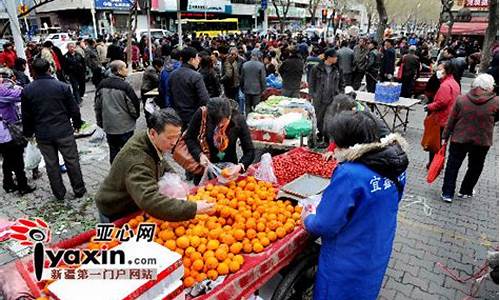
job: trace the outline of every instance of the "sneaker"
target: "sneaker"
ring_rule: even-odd
[[[74,195],[76,199],[81,198],[88,192],[86,190],[82,191],[84,192],[74,193]]]
[[[453,199],[453,197],[446,196],[442,194],[441,196],[441,200],[448,203],[452,203]]]
[[[36,187],[34,186],[26,185],[25,187],[21,188],[19,188],[19,192],[22,196],[26,194],[31,193],[36,190]]]
[[[458,193],[457,196],[458,197],[462,199],[468,199],[472,198],[475,194],[475,192],[473,189],[472,195],[470,195]]]

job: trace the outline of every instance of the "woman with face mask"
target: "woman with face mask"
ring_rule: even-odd
[[[448,118],[457,98],[460,94],[460,87],[453,76],[453,64],[449,61],[439,64],[436,74],[441,83],[432,103],[424,106],[424,110],[430,115],[433,116],[439,127],[440,132],[439,135],[441,140],[442,133],[448,121]],[[429,151],[429,163],[427,167],[430,165],[435,154],[433,151]]]

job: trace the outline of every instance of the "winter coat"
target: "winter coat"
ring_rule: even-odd
[[[158,88],[159,84],[160,76],[157,71],[153,66],[148,66],[145,70],[143,74],[141,88],[141,93],[146,93],[156,88]]]
[[[80,112],[79,108],[74,98],[70,85],[61,82],[49,75],[44,75],[39,77],[25,87],[21,93],[22,105],[23,134],[28,137],[35,135],[37,139],[45,141],[51,141],[67,137],[73,135],[74,129],[79,129],[82,124]]]
[[[311,77],[312,69],[316,66],[321,63],[321,59],[319,57],[313,56],[309,56],[306,60],[306,72],[307,82],[309,86],[311,83]]]
[[[314,290],[314,300],[344,299],[373,300],[377,298],[390,257],[396,231],[398,207],[406,180],[406,169],[408,165],[408,159],[404,150],[406,143],[403,138],[396,134],[391,134],[377,143],[357,145],[347,149],[335,149],[335,156],[340,163],[332,176],[330,184],[324,192],[316,213],[306,217],[304,221],[305,228],[311,235],[320,237],[322,241]]]
[[[16,104],[21,101],[21,96],[22,88],[11,83],[1,83],[0,86],[0,143],[6,143],[12,140],[12,138],[8,129],[3,122],[10,123],[14,123],[19,120]]]
[[[223,64],[223,72],[224,70],[223,76],[221,80],[225,88],[235,88],[240,86],[240,73],[241,67],[243,64],[243,59],[240,58],[234,59],[227,57]]]
[[[402,64],[403,69],[402,76],[403,78],[407,78],[416,79],[420,70],[420,61],[418,57],[416,55],[412,54],[406,54],[402,59]]]
[[[140,115],[140,102],[131,85],[122,78],[112,74],[111,76],[101,81],[97,88],[95,99],[96,124],[108,134],[122,134],[134,131],[137,119]]]
[[[328,74],[325,63],[321,61],[321,63],[313,68],[311,75],[311,80],[309,88],[309,91],[315,101],[319,101],[320,103],[327,104],[331,103],[334,97],[344,91],[344,84],[343,77],[341,72],[336,65],[332,65],[332,71]]]
[[[40,54],[40,57],[48,61],[50,66],[50,72],[53,74],[55,74],[57,70],[57,65],[54,57],[55,55],[51,49],[49,48],[43,47]]]
[[[65,74],[73,78],[81,78],[85,76],[86,70],[85,58],[80,55],[80,54],[76,52],[72,56],[69,52],[64,55],[65,59],[65,63],[64,68]]]
[[[159,192],[158,182],[165,172],[175,172],[171,166],[164,160],[162,160],[147,134],[146,129],[135,134],[123,147],[114,160],[108,175],[104,180],[95,196],[96,205],[101,213],[112,219],[124,217],[136,211],[143,210],[148,214],[158,219],[170,221],[184,221],[194,218],[196,211],[196,202],[184,201],[163,196]]]
[[[160,81],[158,90],[160,99],[162,102],[160,106],[161,108],[170,107],[171,103],[169,93],[169,88],[168,81],[170,76],[172,72],[179,68],[182,64],[180,62],[174,59],[169,59],[165,64],[161,72],[160,73]]]
[[[210,97],[219,97],[221,94],[221,86],[217,75],[215,70],[212,68],[204,68],[200,70],[200,74],[202,74],[204,82]]]
[[[100,69],[101,67],[101,63],[100,65],[98,53],[96,49],[90,46],[89,45],[86,49],[85,47],[85,60],[88,67],[92,70]]]
[[[341,49],[337,51],[338,63],[339,68],[341,69],[343,74],[351,74],[353,71],[354,55],[354,51],[351,49],[347,47],[342,47]]]
[[[460,88],[458,84],[454,79],[453,75],[448,75],[440,81],[441,83],[432,103],[427,106],[429,112],[433,113],[437,116],[437,120],[440,126],[444,128],[448,122],[448,118],[455,102],[457,98],[460,94]]]
[[[489,93],[477,88],[470,90],[468,94],[458,97],[451,113],[449,117],[447,125],[443,133],[443,139],[447,139],[451,137],[451,142],[463,144],[471,144],[479,146],[491,146],[493,142],[493,135],[495,123],[498,122],[499,114],[499,98],[493,93]]]
[[[244,63],[242,67],[241,75],[242,87],[242,93],[250,95],[261,95],[266,88],[266,72],[264,64],[261,61],[251,60]]]
[[[99,61],[102,65],[103,64],[107,62],[107,53],[108,47],[104,43],[100,43],[96,45],[96,50],[98,54]]]
[[[382,66],[381,73],[383,75],[394,75],[395,69],[396,53],[393,47],[388,49],[383,50]]]
[[[1,53],[0,54],[0,65],[4,65],[11,69],[13,69],[15,64],[15,59],[16,61],[17,56],[16,52],[13,50],[9,51],[4,51]]]
[[[367,64],[366,73],[370,74],[373,78],[373,79],[377,79],[380,70],[381,64],[381,55],[378,50],[374,48],[368,53],[367,58],[368,62]]]
[[[227,148],[224,152],[225,154],[223,159],[221,159],[216,155],[220,152],[215,146],[213,139],[215,129],[217,125],[211,116],[207,114],[206,132],[207,134],[206,138],[210,153],[209,159],[212,163],[225,162],[230,162],[235,164],[242,163],[246,169],[252,164],[255,156],[255,150],[245,118],[235,110],[234,112],[229,125],[227,128],[227,135],[229,139],[229,144]],[[186,144],[193,158],[198,161],[202,152],[198,137],[200,131],[202,116],[201,109],[198,109],[194,115],[190,123],[186,132]],[[243,154],[238,161],[237,148],[237,142],[239,139]]]
[[[110,62],[116,60],[124,60],[123,50],[119,45],[113,44],[109,46],[108,45],[107,53],[106,57],[108,58]]]
[[[367,55],[369,51],[369,49],[365,47],[363,47],[363,48],[358,45],[356,45],[353,50],[354,59],[353,64],[354,64],[353,69],[354,72],[360,72],[362,73],[366,71],[366,67],[368,62],[367,59]]]
[[[283,89],[286,90],[292,91],[296,90],[300,90],[301,81],[304,70],[304,62],[300,57],[295,55],[296,56],[291,56],[284,61],[279,68],[279,72],[282,78],[283,82]]]
[[[198,109],[200,107],[206,105],[210,97],[204,83],[202,75],[196,71],[194,69],[190,64],[184,64],[172,73],[168,81],[168,90],[172,106],[181,119],[185,128],[189,123],[194,114]]]

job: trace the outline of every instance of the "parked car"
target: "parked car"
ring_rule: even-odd
[[[173,33],[167,30],[159,29],[150,29],[151,33],[151,36],[155,39],[159,39],[168,36],[173,35]],[[137,29],[135,33],[136,33],[136,37],[139,41],[142,37],[143,36],[148,34],[148,30],[146,29]]]

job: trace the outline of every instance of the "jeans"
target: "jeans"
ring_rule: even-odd
[[[245,112],[247,117],[249,113],[252,112],[256,105],[259,104],[260,100],[260,95],[255,95],[245,94]]]
[[[77,104],[80,104],[82,101],[80,93],[80,88],[78,79],[75,78],[70,76],[69,78],[69,82],[72,88],[73,95],[75,100]]]
[[[360,87],[364,76],[365,76],[365,71],[361,71],[357,70],[359,71],[354,71],[352,74],[352,86],[354,90],[359,90]]]
[[[116,156],[129,139],[133,136],[133,131],[122,134],[106,134],[110,152],[110,163],[111,165]]]
[[[53,195],[60,200],[64,199],[66,193],[66,189],[64,185],[60,169],[58,153],[59,151],[63,157],[72,188],[76,196],[77,195],[83,195],[86,191],[85,185],[82,176],[77,145],[74,136],[72,135],[67,137],[58,139],[51,141],[37,140],[38,146],[46,164],[46,169]]]
[[[15,174],[17,182],[17,185],[21,190],[27,188],[27,180],[24,169],[24,163],[23,156],[24,148],[16,145],[11,141],[9,142],[0,144],[0,152],[3,158],[2,168],[3,174],[3,185],[4,189],[13,188],[15,185],[15,183],[12,175]]]
[[[483,169],[485,159],[489,149],[489,146],[479,146],[471,144],[452,143],[450,143],[448,160],[446,166],[442,192],[444,196],[453,197],[455,192],[456,182],[459,170],[466,156],[468,155],[468,165],[467,170],[461,185],[459,193],[465,195],[472,195],[474,187],[475,187]]]
[[[318,138],[318,142],[320,143],[323,141],[328,141],[328,138],[326,133],[324,130],[324,121],[325,115],[327,108],[330,104],[331,103],[321,103],[320,101],[314,100],[313,101],[313,105],[315,110],[317,122]]]

